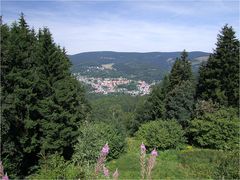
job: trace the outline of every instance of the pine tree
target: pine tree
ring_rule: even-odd
[[[170,119],[175,119],[179,121],[183,127],[187,127],[187,122],[190,118],[192,114],[194,101],[195,92],[194,85],[193,76],[190,62],[188,59],[188,55],[186,51],[184,50],[181,55],[181,58],[176,60],[169,76],[169,84],[168,89],[167,87],[168,92],[165,99],[165,118]]]
[[[148,101],[150,106],[149,109],[151,117],[151,120],[156,120],[154,119],[162,118],[164,117],[165,109],[164,105],[164,101],[166,97],[167,92],[167,88],[169,85],[169,79],[168,75],[166,75],[163,80],[160,84],[155,86],[152,90],[150,95],[149,96]]]
[[[193,111],[194,103],[195,87],[194,87],[192,82],[190,81],[183,81],[180,85],[176,86],[175,87],[174,89],[167,94],[165,101],[166,115],[165,115],[167,119],[174,119],[178,120],[181,125],[185,128],[188,126],[188,122],[190,119],[192,115]]]
[[[202,65],[199,71],[200,76],[199,79],[197,90],[198,97],[206,100],[211,99],[215,102],[217,102],[223,105],[227,105],[238,106],[239,102],[239,40],[236,38],[234,30],[231,26],[225,25],[222,29],[217,39],[216,48],[213,53],[210,57],[206,65]]]
[[[57,151],[63,154],[66,158],[70,158],[73,151],[73,146],[77,139],[78,133],[78,128],[82,120],[86,118],[89,108],[88,104],[85,98],[83,88],[77,80],[72,77],[69,70],[70,66],[70,62],[64,50],[57,46],[53,41],[51,34],[47,28],[39,31],[38,58],[40,78],[39,80],[45,89],[41,95],[40,100],[38,104],[38,108],[41,120],[41,133],[42,135],[40,139],[41,143],[41,151],[47,154]]]
[[[172,68],[171,72],[169,76],[169,79],[170,83],[168,87],[168,91],[169,91],[173,90],[175,86],[177,86],[182,83],[181,82],[189,80],[190,81],[194,80],[193,79],[193,76],[191,66],[191,64],[188,58],[188,53],[184,50],[181,55],[181,59],[177,58]]]
[[[49,30],[45,28],[36,35],[34,30],[30,30],[22,14],[18,23],[14,23],[10,28],[6,25],[1,25],[1,56],[2,60],[1,67],[1,100],[2,104],[1,115],[2,122],[1,127],[4,130],[2,134],[1,156],[6,171],[10,174],[10,178],[22,178],[29,173],[30,168],[38,163],[40,151],[48,154],[57,151],[69,159],[73,150],[73,146],[77,139],[80,122],[87,118],[89,110],[89,106],[85,98],[83,86],[70,74],[70,62],[64,49],[62,49],[54,43]]]
[[[1,49],[3,61],[2,60],[3,71],[2,78],[3,76],[2,91],[3,95],[2,100],[2,118],[5,123],[7,123],[8,128],[5,135],[7,137],[3,139],[3,149],[2,154],[3,160],[7,165],[8,172],[12,173],[13,177],[21,172],[25,174],[24,169],[27,169],[26,164],[32,164],[30,163],[26,163],[30,157],[31,160],[31,154],[36,152],[37,147],[36,130],[37,123],[32,121],[31,116],[31,107],[34,103],[35,94],[31,91],[35,81],[34,68],[33,70],[34,63],[33,54],[36,40],[34,32],[29,29],[22,13],[18,23],[14,23],[9,31],[7,40],[4,44],[9,43],[5,46],[2,46]],[[1,29],[5,29],[3,25]],[[30,162],[34,162],[33,158]]]

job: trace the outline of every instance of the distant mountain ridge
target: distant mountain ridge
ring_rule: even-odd
[[[73,55],[68,55],[72,63],[72,72],[79,72],[84,75],[96,77],[120,77],[118,76],[126,77],[134,79],[139,79],[144,80],[149,82],[161,80],[166,73],[170,71],[171,68],[177,57],[181,57],[181,52],[143,52],[145,53],[137,52],[125,52],[103,51],[98,51],[94,52],[86,52]],[[192,63],[193,71],[196,72],[202,62],[207,61],[208,57],[211,53],[199,51],[193,51],[189,53],[189,58]],[[99,67],[104,64],[112,64],[113,70],[100,71],[94,70],[93,71],[89,70],[89,67]]]

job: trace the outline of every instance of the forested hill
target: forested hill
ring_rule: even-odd
[[[71,70],[74,72],[80,72],[85,75],[98,76],[110,76],[115,77],[117,76],[130,77],[134,79],[140,79],[148,81],[158,80],[162,79],[164,74],[170,70],[177,57],[180,57],[181,52],[150,52],[146,53],[132,52],[123,52],[101,51],[96,52],[86,52],[73,55],[69,55],[70,58],[73,65]],[[189,59],[192,61],[193,71],[196,72],[200,64],[204,61],[206,61],[210,53],[203,52],[199,51],[189,52]],[[108,69],[104,72],[94,71],[89,70],[89,67],[100,67],[106,64],[112,64],[112,68]]]

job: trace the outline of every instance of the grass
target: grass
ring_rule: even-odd
[[[224,153],[216,150],[198,149],[193,148],[190,146],[186,146],[185,150],[171,150],[163,151],[159,152],[159,156],[157,158],[157,162],[155,167],[153,171],[152,178],[155,179],[213,179],[215,167],[218,163],[219,157]],[[140,179],[140,172],[139,153],[140,149],[139,149],[141,142],[133,138],[128,138],[128,147],[125,153],[121,155],[119,159],[110,161],[107,165],[112,173],[117,167],[120,175],[119,178],[122,179]]]

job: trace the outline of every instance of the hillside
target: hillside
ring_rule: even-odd
[[[73,55],[68,55],[73,65],[72,70],[73,73],[79,72],[83,75],[94,77],[120,77],[120,76],[137,80],[143,80],[149,82],[161,80],[166,72],[169,72],[176,58],[180,56],[181,52],[150,52],[146,53],[130,52],[122,52],[102,51],[97,52],[89,52],[81,53]],[[206,61],[210,53],[203,52],[199,51],[189,52],[189,58],[192,62],[192,66],[195,73],[200,65],[203,61]]]

